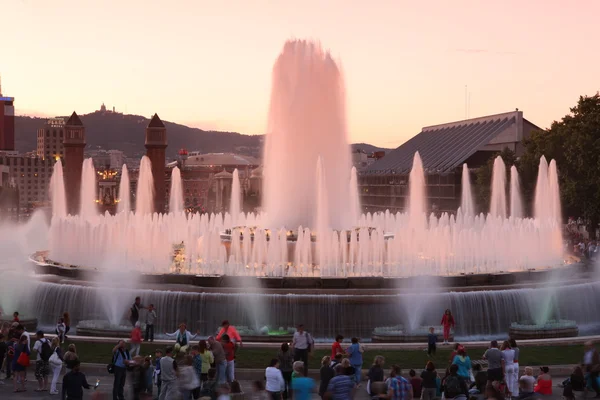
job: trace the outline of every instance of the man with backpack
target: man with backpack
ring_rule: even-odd
[[[125,346],[125,341],[121,340],[117,344],[113,349],[113,356],[112,363],[114,376],[113,393],[113,400],[124,400],[124,388],[126,380],[127,368],[131,363],[131,356]]]
[[[468,389],[467,385],[465,381],[462,377],[458,375],[458,365],[452,364],[450,367],[450,375],[445,378],[444,385],[444,394],[446,399],[466,400],[468,397]]]
[[[44,334],[41,330],[36,333],[37,340],[33,348],[37,353],[35,374],[39,387],[35,390],[38,392],[48,391],[48,378],[50,370],[49,360],[53,352],[49,341],[44,336]]]

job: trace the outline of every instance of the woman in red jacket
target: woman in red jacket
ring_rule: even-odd
[[[450,329],[455,327],[455,321],[450,309],[446,309],[440,324],[444,325],[443,326],[443,328],[444,344],[448,345],[448,340],[450,336]]]

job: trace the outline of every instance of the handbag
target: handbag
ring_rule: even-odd
[[[55,350],[48,360],[51,366],[55,367],[62,366],[63,362],[62,361],[58,355],[56,348]]]
[[[28,367],[30,364],[30,358],[29,356],[25,351],[21,352],[17,360],[17,364],[22,366],[24,367]]]

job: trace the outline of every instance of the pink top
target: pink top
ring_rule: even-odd
[[[217,336],[216,335],[216,340],[220,341],[222,336],[222,335],[226,334],[229,336],[230,340],[237,342],[242,342],[241,336],[239,334],[234,326],[229,325],[227,329],[226,330],[223,326],[220,330]]]
[[[141,343],[142,341],[142,332],[140,328],[134,328],[131,333],[131,343]]]

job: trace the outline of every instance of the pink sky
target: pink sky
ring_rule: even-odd
[[[319,40],[343,65],[347,87],[350,137],[353,142],[362,141],[393,148],[419,132],[421,127],[465,118],[465,84],[471,93],[470,117],[510,111],[518,107],[530,121],[544,127],[565,115],[581,94],[595,94],[600,88],[600,48],[597,29],[600,13],[600,0],[580,0],[572,3],[556,0],[449,1],[270,0],[210,1],[64,0],[5,0],[0,7],[3,37],[0,49],[0,69],[4,94],[16,97],[17,113],[64,115],[74,110],[85,113],[98,109],[102,102],[121,111],[149,116],[156,111],[163,119],[210,129],[233,130],[250,134],[263,133],[267,118],[271,68],[286,39],[293,37]]]

